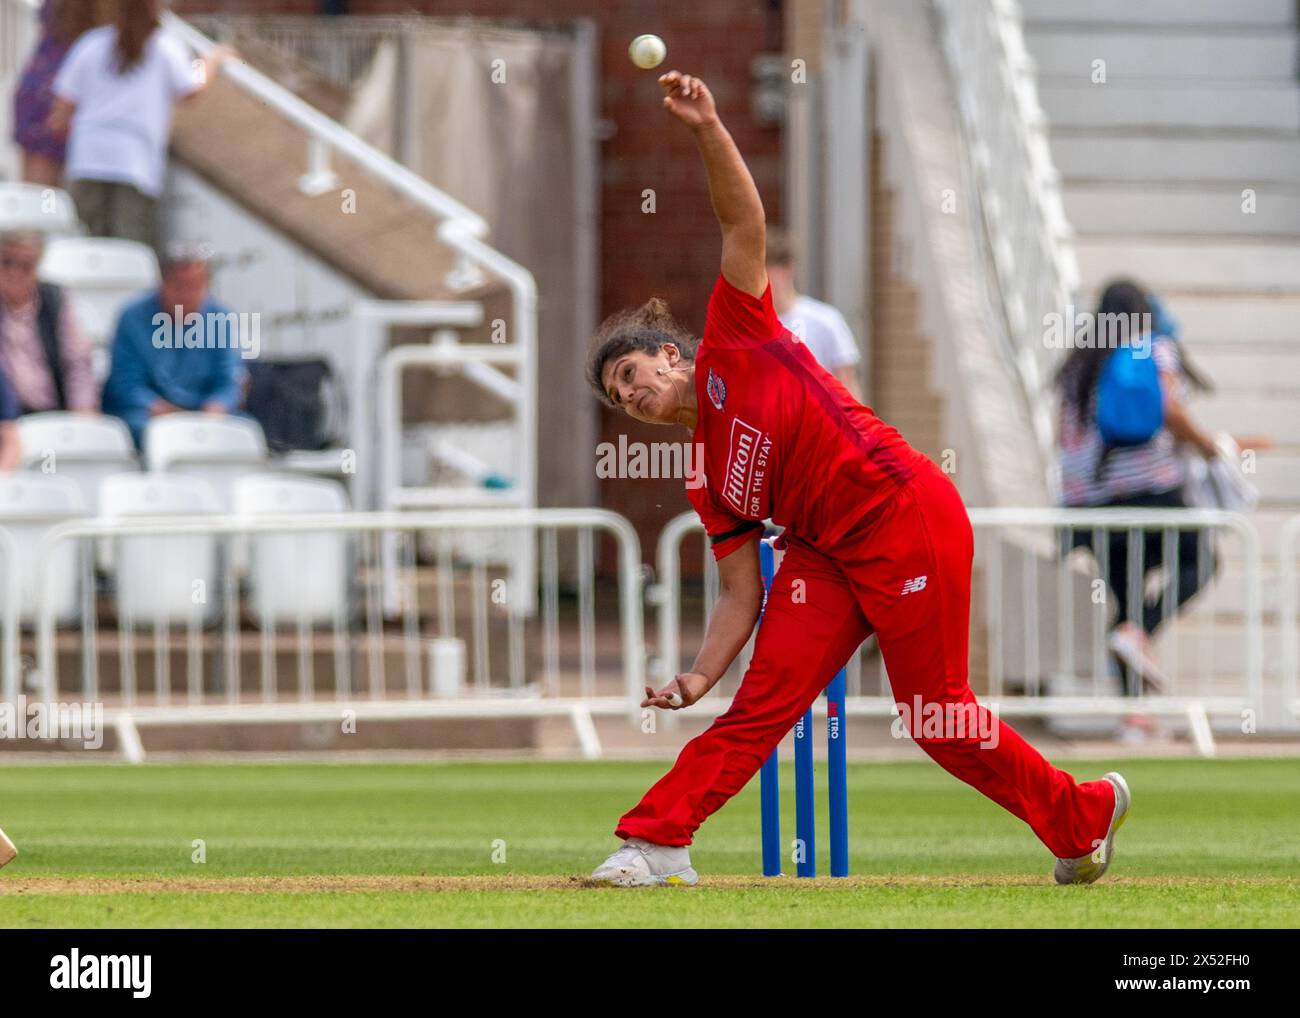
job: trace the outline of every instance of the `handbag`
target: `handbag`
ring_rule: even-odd
[[[340,440],[345,420],[344,396],[327,360],[318,358],[273,360],[264,357],[250,366],[250,382],[245,411],[262,425],[269,448],[276,452],[295,450],[315,451],[327,448]]]
[[[1198,454],[1187,458],[1183,497],[1188,507],[1226,510],[1234,512],[1250,512],[1259,504],[1259,490],[1243,476],[1240,466],[1240,449],[1230,436],[1221,434],[1216,436],[1217,455],[1208,460]]]

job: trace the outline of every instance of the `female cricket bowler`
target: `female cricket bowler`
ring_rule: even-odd
[[[915,741],[940,765],[1024,821],[1057,858],[1054,876],[1059,883],[1090,883],[1110,865],[1114,835],[1130,810],[1130,790],[1117,772],[1084,784],[1051,765],[1013,729],[977,703],[967,681],[973,532],[961,498],[947,476],[851,395],[776,318],[765,268],[765,214],[755,185],[702,80],[673,70],[659,78],[666,110],[690,129],[705,164],[713,207],[722,231],[721,271],[708,302],[705,330],[699,343],[675,325],[661,300],[607,318],[593,339],[587,377],[601,397],[639,421],[688,427],[703,455],[704,486],[687,486],[718,563],[720,594],[692,669],[656,692],[648,686],[642,706],[674,710],[691,706],[718,681],[753,632],[762,604],[758,543],[766,517],[782,527],[783,559],[771,588],[751,662],[730,708],[682,750],[674,765],[619,822],[615,832],[626,843],[593,872],[592,879],[621,886],[697,883],[687,847],[701,824],[743,787],[863,641],[875,631],[896,699],[901,705],[952,705],[979,718],[975,730],[937,736],[913,726]]]

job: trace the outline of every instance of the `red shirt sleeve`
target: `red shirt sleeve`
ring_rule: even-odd
[[[755,520],[745,520],[717,507],[710,495],[708,486],[687,487],[687,495],[702,523],[709,538],[715,561],[719,561],[744,545],[747,541],[760,537],[764,531],[763,522]]]
[[[783,328],[774,310],[770,282],[760,299],[734,287],[720,272],[708,303],[703,341],[715,347],[741,347],[761,345],[779,336]]]

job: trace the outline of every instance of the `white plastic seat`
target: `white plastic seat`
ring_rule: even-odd
[[[69,233],[75,231],[79,223],[74,204],[65,190],[32,183],[2,182],[0,186],[0,232],[27,231],[46,233]]]
[[[122,308],[126,303],[158,285],[160,274],[156,256],[152,248],[137,242],[112,238],[69,237],[53,241],[47,246],[39,268],[39,278],[64,288],[70,297],[79,322],[92,344],[96,377],[101,380],[106,376],[108,365],[107,348]]]
[[[221,512],[232,512],[234,507],[234,486],[241,478],[264,471],[268,455],[265,437],[259,424],[251,419],[237,416],[196,413],[173,413],[152,418],[146,426],[143,443],[147,468],[151,471],[196,476],[207,482],[216,494]]]
[[[221,606],[221,593],[218,586],[217,538],[210,535],[170,535],[146,534],[116,537],[114,556],[118,613],[123,625],[162,621],[180,623],[207,619]],[[135,517],[189,517],[217,514],[220,505],[210,486],[197,477],[138,473],[113,475],[102,482],[99,493],[99,516],[109,520],[123,520]]]
[[[99,483],[106,477],[133,469],[137,462],[130,432],[121,420],[111,416],[58,412],[44,412],[21,417],[17,422],[21,448],[21,464],[23,468],[70,479],[80,490],[84,507],[97,506]]]
[[[268,627],[280,624],[342,622],[347,617],[349,578],[351,574],[348,536],[341,532],[284,532],[250,534],[248,574],[252,612],[260,625]],[[262,475],[243,478],[234,486],[235,514],[245,520],[288,514],[345,513],[349,507],[343,486],[331,481],[276,475]]]
[[[45,533],[61,521],[86,516],[86,504],[76,483],[63,476],[20,472],[0,474],[0,526],[12,536],[13,561],[0,560],[0,617],[8,608],[8,577],[16,574],[18,581],[19,620],[23,623],[35,623],[39,604],[41,572],[44,576],[46,602],[58,622],[74,621],[79,614],[80,568],[79,542],[72,538],[57,544],[47,558],[42,558],[40,544]],[[0,544],[0,557],[5,553]]]

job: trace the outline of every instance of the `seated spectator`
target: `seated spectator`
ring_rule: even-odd
[[[771,287],[774,308],[782,324],[807,346],[819,364],[836,377],[856,400],[862,402],[862,392],[858,377],[858,367],[861,357],[853,335],[842,313],[833,306],[798,292],[795,288],[795,256],[793,246],[786,233],[778,227],[769,226],[767,232],[767,269]]]
[[[7,382],[4,373],[0,369],[0,472],[10,471],[16,468],[20,461],[21,447],[17,427],[14,422],[21,413],[17,400]]]
[[[229,51],[218,48],[209,53],[202,68],[195,69],[183,44],[162,32],[158,0],[109,0],[110,23],[83,33],[67,55],[52,86],[56,97],[48,126],[55,135],[67,134],[66,177],[79,214],[92,236],[117,237],[154,245],[156,240],[156,203],[162,189],[174,104],[196,94],[206,86]]]
[[[179,245],[168,248],[163,257],[161,287],[128,305],[119,317],[112,346],[110,371],[103,393],[104,412],[123,419],[140,448],[145,427],[150,417],[180,411],[201,411],[223,415],[234,411],[241,405],[245,378],[238,336],[231,334],[229,310],[208,296],[207,250],[197,245]]]
[[[98,394],[91,363],[91,349],[67,297],[58,287],[37,281],[37,268],[43,250],[43,237],[34,233],[10,233],[0,235],[0,365],[23,413],[59,410],[94,412],[98,410]]]

